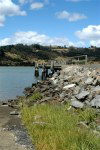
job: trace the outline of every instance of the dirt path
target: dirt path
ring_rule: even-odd
[[[11,117],[10,112],[14,110],[13,109],[8,107],[9,106],[1,106],[0,104],[0,150],[33,150],[31,143],[29,139],[29,136],[28,138],[26,132],[21,125],[20,120],[17,116],[12,116]]]

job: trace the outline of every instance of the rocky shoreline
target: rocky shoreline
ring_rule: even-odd
[[[31,87],[26,87],[24,90],[24,95],[26,96],[20,97],[19,97],[15,100],[9,100],[6,102],[2,102],[2,105],[7,105],[10,107],[17,109],[18,107],[18,103],[20,98],[22,98],[26,100],[35,93],[41,93],[42,95],[41,99],[37,100],[35,103],[39,104],[37,103],[49,102],[47,103],[57,102],[63,104],[70,102],[71,106],[73,107],[80,108],[89,107],[93,107],[99,109],[100,107],[100,70],[98,67],[97,69],[86,66],[71,65],[66,67],[65,67],[59,72],[54,73],[52,77],[47,79],[43,81],[39,81],[36,83],[35,84],[33,83]]]
[[[57,72],[50,78],[44,81],[38,82],[37,84],[33,84],[32,87],[26,88],[24,92],[24,93],[26,97],[27,98],[33,94],[38,92],[42,94],[42,98],[36,102],[34,103],[38,103],[49,102],[47,103],[57,102],[63,104],[70,102],[70,105],[75,108],[93,107],[99,109],[100,107],[100,69],[93,69],[88,67],[82,66],[68,66],[68,67],[63,69],[61,72]]]
[[[23,97],[19,97],[19,98],[15,100],[11,100],[2,103],[2,107],[8,107],[12,109],[9,111],[9,115],[14,119],[13,117],[17,117],[17,121],[19,119],[18,104],[20,99],[23,99],[27,105],[28,104],[30,106],[34,105],[47,103],[52,104],[56,104],[65,105],[69,103],[69,106],[68,111],[70,111],[73,109],[81,109],[92,108],[96,109],[98,115],[99,114],[100,116],[100,69],[96,69],[89,67],[83,66],[79,66],[71,65],[73,66],[68,66],[62,69],[61,72],[56,72],[52,77],[47,79],[47,80],[37,82],[37,84],[35,84],[33,83],[31,87],[25,88],[24,92],[25,96]],[[14,131],[18,137],[19,140],[18,141],[20,142],[22,138],[22,142],[21,145],[24,141],[24,145],[26,142],[26,146],[29,145],[27,146],[31,145],[29,141],[27,144],[27,139],[28,139],[26,131],[25,131],[23,126],[20,123],[14,126],[14,121],[11,125],[8,121],[7,126],[10,124],[10,128],[10,129]],[[35,93],[39,93],[42,95],[35,101],[30,101],[29,98]],[[96,126],[96,133],[99,134],[100,134],[98,131],[100,131],[100,117],[97,121]],[[82,123],[82,125],[87,126],[87,124]],[[25,136],[26,134],[26,138],[24,138]]]

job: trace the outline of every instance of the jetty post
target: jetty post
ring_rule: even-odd
[[[54,61],[51,61],[51,67],[50,68],[52,72],[52,76],[53,75],[55,71],[54,68]]]
[[[35,62],[35,77],[39,77],[39,70],[38,63],[36,64]]]
[[[85,65],[87,65],[88,59],[87,55],[85,55]]]

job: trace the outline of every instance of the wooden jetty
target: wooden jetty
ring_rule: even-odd
[[[61,70],[63,66],[70,64],[75,64],[73,63],[74,61],[72,60],[76,60],[77,64],[80,64],[80,61],[83,56],[85,58],[84,61],[85,66],[87,63],[87,55],[80,55],[82,56],[69,57],[67,61],[49,61],[48,63],[40,64],[36,63],[35,66],[35,76],[38,77],[39,75],[39,68],[42,68],[42,79],[46,79],[49,75],[48,71],[49,72],[50,69],[51,71],[51,75],[52,75],[56,72]]]

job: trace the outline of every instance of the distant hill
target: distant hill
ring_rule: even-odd
[[[58,47],[47,46],[43,46],[38,44],[30,45],[31,46],[20,44],[16,44],[18,45],[14,45],[2,46],[0,48],[0,65],[5,65],[20,66],[24,66],[22,65],[28,66],[35,65],[33,64],[37,61],[42,62],[50,60],[56,60],[63,59],[67,60],[67,58],[68,58],[81,55],[87,55],[89,59],[89,60],[96,61],[100,61],[100,48],[93,47],[89,48],[82,48],[68,47],[70,48],[62,47],[58,46]]]

